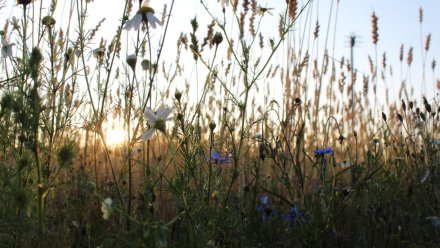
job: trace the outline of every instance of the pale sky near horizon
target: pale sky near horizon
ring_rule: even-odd
[[[418,20],[419,8],[422,7],[424,14],[424,21],[422,26],[423,40],[431,32],[431,47],[427,57],[428,98],[432,98],[436,92],[429,89],[435,89],[432,73],[430,67],[433,58],[440,59],[440,30],[438,26],[440,19],[438,12],[440,8],[440,1],[434,0],[419,1],[409,0],[339,0],[338,24],[336,34],[330,31],[329,44],[331,48],[335,34],[335,58],[339,60],[342,56],[349,57],[348,36],[353,33],[359,37],[355,52],[355,66],[359,71],[368,73],[369,69],[368,62],[368,55],[374,55],[374,47],[371,41],[371,15],[373,10],[379,18],[379,33],[378,54],[381,58],[383,52],[386,51],[388,63],[394,66],[394,73],[397,74],[399,64],[398,59],[400,46],[404,43],[405,49],[404,62],[406,60],[408,48],[412,46],[414,50],[414,63],[412,67],[412,81],[421,80],[421,56],[420,29]],[[176,0],[172,16],[167,40],[163,46],[175,48],[176,41],[181,32],[189,33],[191,29],[190,21],[195,15],[199,20],[201,29],[200,34],[201,39],[205,34],[206,26],[210,19],[199,0]],[[94,27],[99,20],[107,18],[97,36],[109,39],[114,35],[114,28],[118,23],[122,11],[123,1],[115,0],[95,0],[90,4],[89,23],[90,27]],[[313,24],[318,16],[321,29],[321,36],[325,35],[330,11],[330,4],[333,3],[332,22],[334,22],[335,10],[337,0],[313,0]],[[278,30],[270,27],[277,24],[278,15],[284,10],[286,0],[258,0],[260,6],[274,7],[273,17],[268,16],[262,27],[268,33],[267,37],[276,37]],[[0,26],[15,14],[19,18],[20,12],[15,0],[7,0],[7,7],[1,10]],[[150,0],[150,4],[155,10],[160,17],[164,2],[170,6],[171,1]],[[69,8],[70,1],[58,1],[57,13],[65,17]],[[205,0],[209,8],[213,10],[215,15],[221,16],[220,4],[215,0]],[[63,19],[57,21],[57,25],[65,25],[67,21]],[[156,31],[156,36],[160,35],[162,31]],[[393,82],[397,89],[399,82]],[[438,71],[434,77],[439,78]],[[299,0],[301,4],[307,0]]]

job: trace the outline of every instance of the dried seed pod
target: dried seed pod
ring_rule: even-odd
[[[430,104],[425,104],[425,108],[428,113],[431,113],[432,109]]]
[[[420,112],[420,116],[423,121],[426,121],[426,117],[424,113],[422,112]]]
[[[398,117],[399,121],[403,123],[403,119],[402,114],[401,116],[398,112],[397,115],[397,119]]]
[[[382,120],[383,118],[384,122],[387,122],[387,117],[385,113],[383,111],[382,113]]]
[[[404,100],[402,98],[402,109],[406,114],[406,104]]]

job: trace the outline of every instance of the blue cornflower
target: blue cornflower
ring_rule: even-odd
[[[218,160],[220,157],[221,156],[219,152],[215,151],[213,151],[211,155],[211,159],[214,160]]]
[[[302,211],[297,207],[292,207],[294,208],[291,208],[289,213],[287,214],[282,214],[282,216],[283,218],[288,220],[290,223],[294,223],[296,221],[300,221],[304,219],[304,215]]]
[[[267,195],[263,195],[260,199],[260,203],[257,208],[257,211],[262,213],[262,220],[264,221],[268,219],[270,215],[276,215],[277,213],[277,211],[272,209],[269,205],[269,198]]]
[[[334,152],[333,148],[325,148],[321,149],[314,150],[316,151],[314,152],[316,156],[328,154],[333,154]]]
[[[440,140],[432,140],[431,143],[435,145],[440,145]]]
[[[222,157],[220,153],[216,151],[213,151],[211,154],[210,160],[209,158],[208,161],[213,163],[216,164],[220,164],[231,163],[232,161],[232,154],[229,153],[227,156],[223,157]]]

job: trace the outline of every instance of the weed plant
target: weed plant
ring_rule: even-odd
[[[0,131],[0,247],[437,247],[440,241],[440,168],[439,99],[415,96],[406,82],[411,72],[413,48],[400,47],[400,77],[393,74],[385,53],[380,56],[380,19],[372,12],[372,40],[375,50],[365,74],[354,66],[355,53],[349,59],[332,57],[329,33],[336,32],[337,22],[323,30],[318,21],[310,34],[306,30],[315,23],[308,15],[316,1],[288,0],[279,14],[276,33],[264,34],[262,27],[274,10],[255,0],[200,1],[200,6],[211,21],[203,24],[196,16],[178,38],[174,55],[165,46],[174,12],[174,0],[168,0],[161,10],[152,8],[147,1],[126,0],[120,12],[119,23],[113,34],[99,32],[104,19],[88,30],[90,11],[99,0],[66,1],[70,15],[62,17],[67,26],[61,27],[56,19],[59,1],[18,0],[15,4],[22,14],[7,20],[1,32]],[[435,84],[435,59],[431,64],[433,79],[429,80],[428,60],[431,35],[424,36],[421,29],[423,94],[428,85]],[[388,82],[402,81],[398,101],[390,102],[388,94]],[[386,94],[383,102],[378,101],[378,84],[384,84]],[[330,14],[338,13],[340,1],[332,1]],[[358,38],[351,36],[349,45],[354,48]],[[419,9],[419,23],[423,27],[423,10]],[[120,124],[123,133],[115,133],[113,127]],[[117,135],[123,136],[119,143],[110,142]],[[274,92],[275,84],[282,85],[282,92]],[[317,42],[325,39],[324,47]]]

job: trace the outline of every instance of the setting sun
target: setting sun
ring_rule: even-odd
[[[114,125],[111,126],[113,127],[106,129],[105,135],[106,134],[105,139],[106,137],[106,144],[110,146],[119,145],[123,143],[125,139],[126,134],[125,131],[122,126]]]

